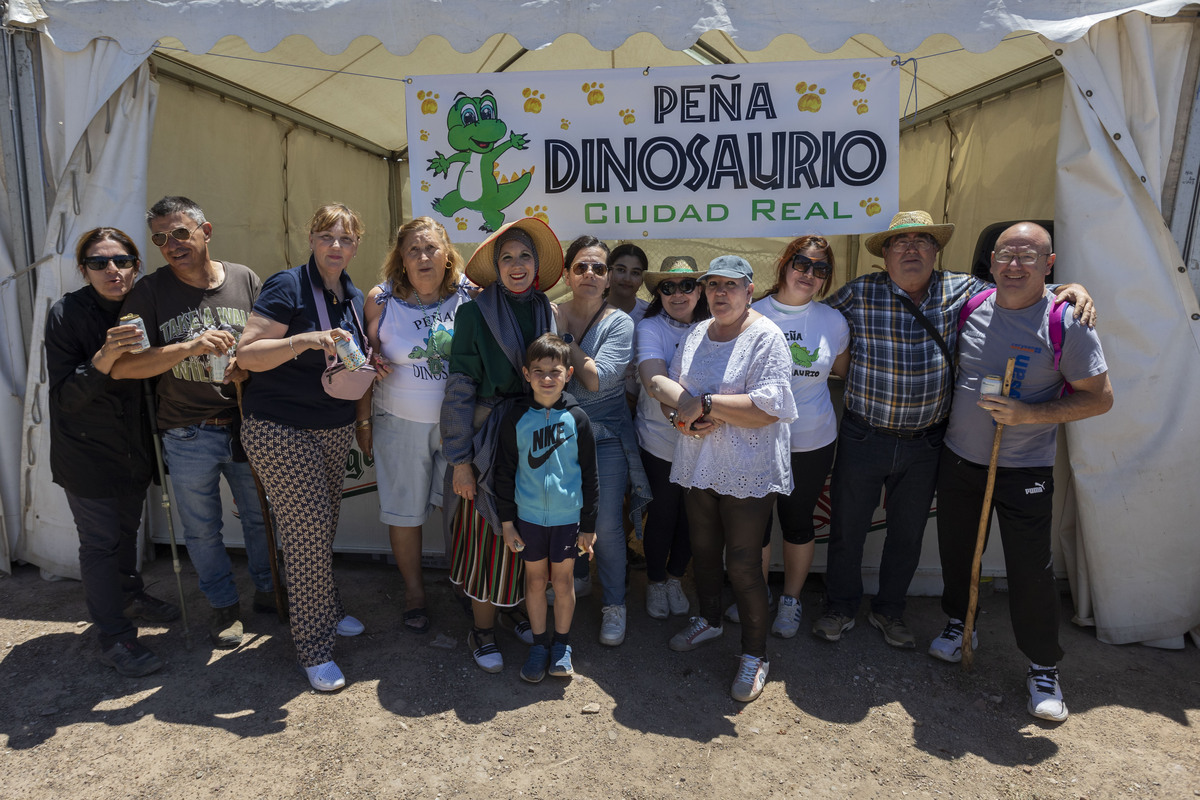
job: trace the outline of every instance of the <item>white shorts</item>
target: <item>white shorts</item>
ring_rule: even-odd
[[[441,507],[443,484],[447,463],[442,454],[439,424],[410,421],[382,411],[374,411],[372,428],[374,457],[380,508],[380,521],[391,526],[414,527],[423,525],[433,507]]]

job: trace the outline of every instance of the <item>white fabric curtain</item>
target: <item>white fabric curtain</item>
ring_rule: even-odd
[[[1109,414],[1066,426],[1079,512],[1078,531],[1064,543],[1079,622],[1096,625],[1098,638],[1109,643],[1141,642],[1182,647],[1184,634],[1200,624],[1200,540],[1195,529],[1200,510],[1194,466],[1200,446],[1194,399],[1200,395],[1200,324],[1192,319],[1200,310],[1160,206],[1193,26],[1180,22],[1156,23],[1138,12],[1095,25],[1084,38],[1060,47],[1058,55],[1066,75],[1057,162],[1056,229],[1059,279],[1084,283],[1095,297],[1100,315],[1099,327],[1116,399]]]
[[[78,539],[63,491],[51,482],[49,466],[49,429],[46,375],[42,334],[48,308],[63,294],[82,285],[74,257],[74,245],[82,233],[101,224],[124,229],[140,246],[145,260],[148,239],[144,217],[148,154],[157,91],[143,57],[126,55],[114,41],[96,40],[76,53],[63,53],[43,36],[40,60],[44,77],[43,134],[44,170],[54,189],[54,201],[40,258],[45,260],[37,271],[38,282],[25,400],[20,477],[24,535],[19,537],[13,555],[57,575],[78,578]]]

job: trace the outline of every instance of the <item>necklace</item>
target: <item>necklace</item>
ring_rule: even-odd
[[[430,320],[427,309],[422,302],[418,293],[414,289],[413,296],[415,297],[418,308],[421,312],[424,318],[427,328],[432,328],[433,324],[440,319],[440,310],[443,300],[439,292],[439,296],[434,313],[434,320]]]

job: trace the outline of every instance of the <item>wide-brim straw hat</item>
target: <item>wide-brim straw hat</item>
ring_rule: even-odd
[[[698,279],[702,273],[698,271],[694,258],[687,256],[669,256],[664,258],[657,271],[649,271],[643,274],[643,283],[652,294],[656,292],[658,284],[667,279],[676,280],[691,279]]]
[[[489,286],[499,278],[495,263],[497,241],[501,235],[514,226],[529,236],[536,251],[538,265],[537,288],[544,292],[558,282],[563,272],[563,252],[560,241],[550,227],[539,219],[528,216],[502,226],[479,245],[465,266],[465,275],[479,287]]]
[[[932,236],[937,242],[940,250],[944,248],[952,236],[955,227],[953,223],[935,224],[928,212],[921,210],[899,212],[893,218],[887,230],[871,235],[866,241],[866,248],[872,254],[878,257],[883,257],[883,247],[887,240],[898,235],[926,233]]]

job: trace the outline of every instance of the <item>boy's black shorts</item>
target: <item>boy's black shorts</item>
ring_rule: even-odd
[[[560,563],[568,559],[574,559],[577,553],[578,523],[549,527],[537,525],[518,519],[516,525],[519,535],[526,545],[520,554],[525,562],[534,562],[547,559],[554,563]]]

